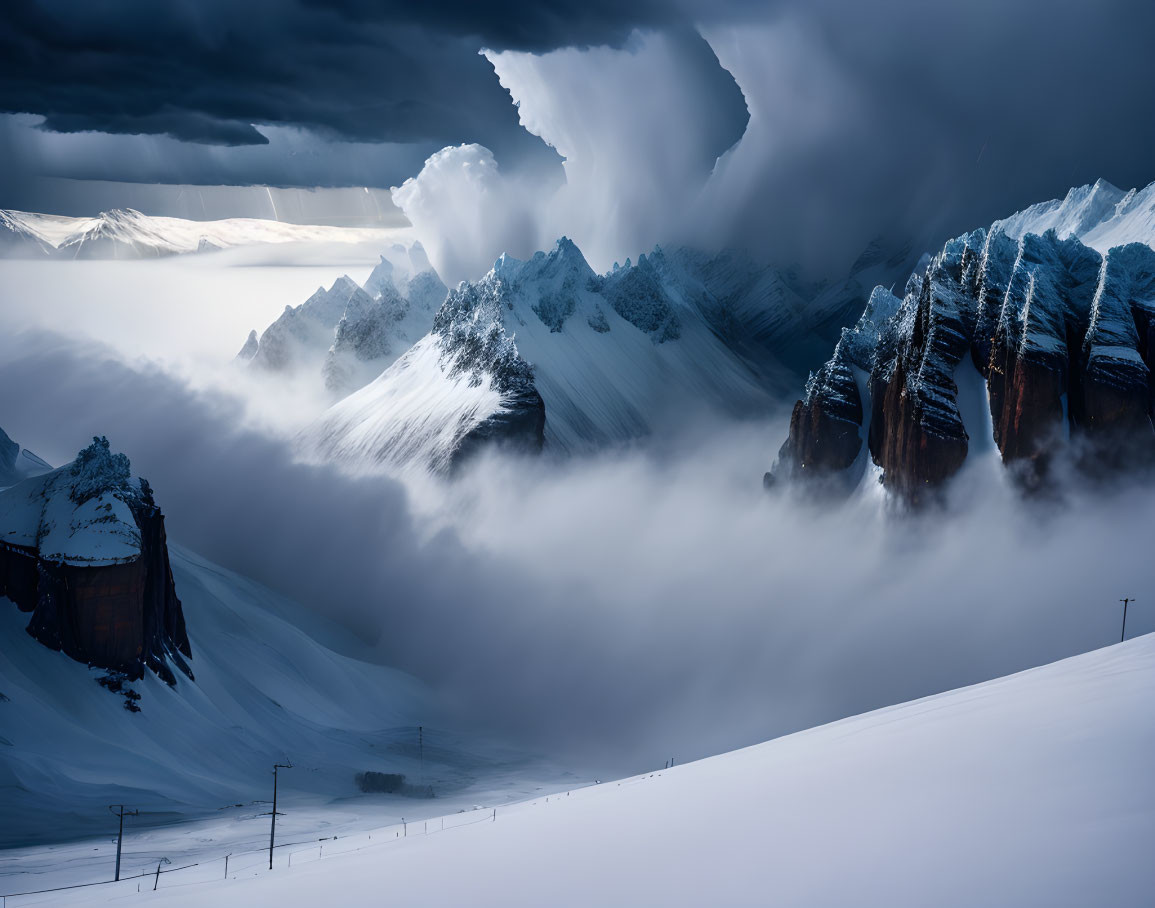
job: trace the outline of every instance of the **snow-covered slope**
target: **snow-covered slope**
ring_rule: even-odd
[[[455,815],[426,826],[353,837],[320,853],[315,845],[281,857],[274,871],[250,869],[221,880],[221,862],[161,878],[153,902],[167,906],[313,905],[338,899],[351,908],[389,903],[525,906],[637,906],[768,905],[881,908],[1021,906],[1130,908],[1150,904],[1155,874],[1149,851],[1155,832],[1155,787],[1149,765],[1155,742],[1155,636],[1148,636],[1016,675],[866,714],[703,761],[532,800],[476,822]],[[131,883],[66,893],[58,904],[98,904],[118,898],[137,898]]]
[[[307,454],[359,468],[376,465],[447,467],[476,438],[516,437],[533,444],[538,394],[544,403],[544,445],[559,453],[581,452],[628,441],[692,418],[696,410],[737,415],[766,411],[771,405],[771,389],[782,377],[770,367],[760,369],[729,346],[703,316],[702,284],[686,280],[683,270],[660,250],[599,277],[572,242],[564,238],[551,250],[523,262],[504,255],[481,281],[454,289],[436,315],[433,331],[369,385],[332,408],[300,436]]]
[[[341,654],[320,641],[345,639],[318,619],[301,620],[302,609],[258,585],[173,546],[173,574],[187,617],[195,682],[180,675],[172,688],[150,673],[134,684],[141,713],[126,711],[122,700],[97,685],[95,671],[41,645],[23,631],[28,619],[4,598],[0,605],[0,781],[0,842],[10,847],[40,838],[74,836],[107,826],[105,804],[121,802],[179,815],[208,814],[223,806],[266,796],[268,768],[276,760],[292,759],[298,770],[291,785],[327,798],[355,794],[354,773],[369,770],[411,773],[412,758],[389,754],[401,727],[436,722],[423,687],[408,675]],[[354,643],[346,640],[343,651],[356,652]]]
[[[1016,239],[1030,233],[1042,235],[1053,228],[1061,240],[1073,236],[1104,255],[1113,247],[1135,242],[1155,244],[1155,182],[1140,190],[1123,191],[1102,179],[1093,184],[1072,188],[1064,198],[1036,204],[992,225],[991,231],[1001,231]]]
[[[385,229],[299,225],[261,219],[239,218],[210,221],[195,221],[176,218],[147,216],[133,209],[115,209],[91,218],[58,216],[0,209],[0,255],[76,258],[147,258],[204,251],[236,246],[308,242],[385,244],[397,232]]]

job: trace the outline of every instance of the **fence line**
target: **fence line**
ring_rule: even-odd
[[[326,858],[354,854],[409,838],[408,827],[423,823],[422,831],[413,833],[414,837],[432,835],[496,820],[498,807],[478,807],[419,821],[398,823],[345,835],[277,844],[273,852],[291,848],[301,848],[295,852],[289,851],[285,867],[291,867],[293,857],[299,854],[311,856],[308,860],[300,859],[298,863],[311,864]],[[9,900],[100,886],[116,886],[135,880],[151,878],[201,867],[206,869],[223,863],[228,869],[227,879],[236,879],[238,873],[264,867],[270,849],[266,847],[209,858],[203,858],[193,863],[171,868],[150,869],[128,876],[122,876],[119,881],[101,880],[42,889],[0,894],[1,908],[9,908]],[[589,797],[601,791],[630,786],[663,775],[664,769],[619,780],[615,784],[598,782],[567,791],[529,797],[501,805],[501,809],[519,808],[566,800],[575,792],[580,792],[579,797]],[[220,879],[217,875],[174,884],[180,886],[195,885]],[[364,842],[353,847],[340,848],[348,839],[359,840],[363,838]],[[262,860],[243,862],[238,859],[260,855]],[[325,846],[330,843],[338,849],[325,854]],[[470,816],[463,822],[445,822],[458,819],[464,815]],[[430,829],[428,824],[438,822],[438,827]],[[315,848],[318,856],[312,857]]]

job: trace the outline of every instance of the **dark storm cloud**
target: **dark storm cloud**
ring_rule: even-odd
[[[490,47],[540,52],[568,46],[616,45],[621,43],[634,28],[663,26],[688,21],[686,5],[668,0],[556,0],[547,4],[536,0],[490,0],[484,3],[465,0],[442,0],[430,3],[416,3],[403,0],[302,0],[306,5],[335,10],[354,21],[404,23],[477,39]]]
[[[619,254],[633,254],[656,239],[750,246],[773,261],[799,260],[836,277],[875,236],[931,249],[950,236],[1100,177],[1129,188],[1155,179],[1155,57],[1147,46],[1155,29],[1155,5],[1138,0],[928,3],[905,0],[724,3],[593,0],[411,3],[394,0],[278,0],[171,2],[40,0],[7,8],[0,24],[0,109],[44,116],[44,130],[120,133],[147,133],[135,153],[95,142],[89,156],[31,142],[26,124],[7,143],[10,166],[0,178],[0,206],[26,175],[195,183],[270,183],[280,185],[397,185],[440,146],[476,142],[490,149],[505,174],[529,162],[558,172],[550,134],[530,135],[480,48],[533,52],[605,44],[630,54],[632,28],[671,37],[699,27],[755,114],[714,191],[681,220],[669,219],[669,238],[638,234]],[[687,96],[716,98],[718,111],[738,110],[734,85],[720,68],[708,74],[695,43],[681,40],[688,67],[704,77],[663,90],[654,82],[606,87],[641,107],[685,110]],[[727,148],[746,120],[726,114],[686,127],[677,115],[662,142]],[[618,160],[586,162],[587,171],[624,174],[625,186],[639,186]],[[628,121],[595,120],[603,135],[628,133],[638,122],[627,110]],[[309,159],[278,137],[294,129],[310,136]],[[577,133],[589,109],[573,104],[565,132]],[[702,177],[689,186],[661,186],[664,197],[694,194]],[[583,79],[580,65],[566,65],[566,78]],[[636,198],[620,216],[639,220]],[[479,261],[506,250],[483,250]]]
[[[162,134],[192,142],[226,145],[264,144],[267,140],[252,124],[299,126],[342,140],[447,143],[469,140],[512,154],[536,145],[517,128],[515,113],[484,59],[477,57],[477,42],[411,22],[355,21],[328,11],[323,5],[307,6],[288,0],[143,4],[130,0],[94,4],[63,0],[40,0],[36,3],[11,5],[0,22],[0,110],[44,115],[47,130]]]
[[[567,185],[562,190],[495,179],[479,197],[486,202],[503,193],[517,217],[500,212],[468,237],[458,213],[461,199],[443,162],[417,179],[420,190],[395,196],[428,248],[455,247],[457,260],[486,264],[503,252],[523,253],[520,233],[503,230],[503,224],[538,224],[533,248],[547,248],[562,233],[571,237],[602,266],[662,243],[748,247],[766,261],[801,264],[815,277],[842,278],[869,242],[879,238],[890,251],[908,244],[914,253],[937,250],[945,239],[1102,177],[1124,188],[1145,186],[1155,175],[1155,58],[1144,46],[1155,29],[1155,7],[1129,0],[1100,4],[978,1],[950,6],[898,0],[855,5],[838,0],[700,8],[695,21],[708,46],[673,40],[680,30],[670,26],[640,33],[617,48],[579,48],[545,54],[485,51],[519,110],[521,123],[564,157]],[[731,82],[709,77],[722,69],[735,79],[750,114],[743,134],[711,171],[712,160],[684,167],[684,148],[720,151],[730,145],[733,120],[704,113],[720,108]]]
[[[922,248],[1038,201],[1063,195],[1069,187],[1104,178],[1126,189],[1155,181],[1155,59],[1148,48],[1155,29],[1155,6],[1140,0],[975,2],[955,4],[886,0],[869,3],[817,0],[811,3],[778,3],[771,20],[793,29],[789,45],[765,46],[760,67],[736,54],[732,72],[742,67],[754,75],[743,86],[752,105],[762,104],[768,140],[729,211],[722,213],[729,237],[759,235],[802,257],[837,243],[851,257],[876,233],[906,236]],[[816,111],[826,111],[829,121],[809,135],[804,125]],[[729,66],[719,40],[715,48]],[[777,68],[770,58],[787,61]]]

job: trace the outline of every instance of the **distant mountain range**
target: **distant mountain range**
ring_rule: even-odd
[[[503,255],[483,278],[447,291],[417,245],[406,260],[384,258],[363,289],[346,276],[284,313],[259,336],[253,331],[238,357],[255,369],[316,374],[337,402],[298,438],[306,455],[354,468],[418,468],[447,473],[478,448],[495,443],[562,455],[601,449],[671,429],[703,414],[746,416],[770,413],[799,374],[860,305],[873,282],[910,270],[909,248],[886,253],[876,244],[865,252],[845,282],[807,285],[790,271],[764,266],[735,251],[712,255],[689,249],[656,250],[600,275],[594,272],[576,245],[564,236],[552,249],[522,261]]]
[[[378,228],[354,228],[300,225],[260,219],[241,218],[207,221],[148,216],[132,209],[116,209],[91,217],[67,217],[0,209],[0,257],[92,259],[138,259],[210,251],[227,247],[298,242],[365,243],[385,245],[397,232]]]

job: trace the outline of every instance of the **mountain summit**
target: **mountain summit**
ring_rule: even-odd
[[[595,274],[573,241],[562,236],[550,251],[541,251],[524,261],[503,254],[483,278],[450,291],[433,321],[432,331],[370,384],[332,407],[300,436],[307,454],[355,468],[420,466],[439,472],[449,471],[482,443],[502,443],[523,450],[549,450],[561,455],[594,450],[644,437],[657,429],[682,425],[695,410],[739,416],[766,412],[774,405],[769,389],[781,376],[774,365],[761,365],[730,345],[708,317],[716,300],[691,268],[692,260],[658,250],[603,275]]]

